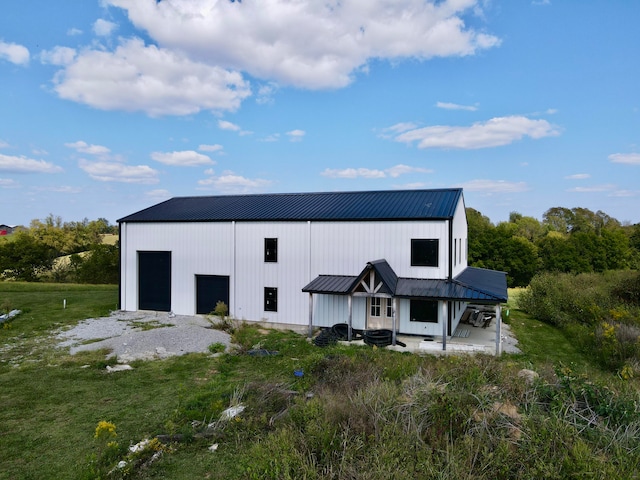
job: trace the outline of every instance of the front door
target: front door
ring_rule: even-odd
[[[367,329],[392,329],[392,305],[393,299],[389,298],[375,297],[369,297],[367,300]]]

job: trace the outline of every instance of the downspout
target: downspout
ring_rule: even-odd
[[[448,221],[448,250],[448,272],[447,276],[448,280],[452,280],[453,276],[453,255],[455,255],[455,252],[453,252],[453,223],[451,218]]]
[[[309,292],[309,319],[308,332],[308,336],[310,339],[313,335],[313,293]]]
[[[236,222],[232,220],[232,243],[233,271],[233,310],[231,313],[231,305],[229,305],[229,310],[233,318],[237,318],[236,313],[237,289],[236,291],[237,283],[237,278],[236,271],[237,267],[236,262]],[[231,304],[231,297],[229,300]]]
[[[496,303],[496,356],[500,356],[502,352],[502,347],[501,326],[502,323],[501,318],[501,305]]]
[[[122,259],[123,255],[122,234],[122,224],[120,221],[118,224],[119,234],[118,232],[119,246],[119,252],[118,269],[119,273],[118,292],[118,302],[117,306],[118,310],[122,310],[122,298],[123,286],[122,284],[125,279],[126,281],[126,275],[122,275],[122,267],[123,263]]]

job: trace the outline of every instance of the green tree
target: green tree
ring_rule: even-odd
[[[91,249],[87,255],[83,258],[79,256],[72,256],[72,262],[76,271],[78,281],[81,283],[100,284],[114,284],[119,282],[119,249],[117,245],[96,244]]]
[[[25,232],[20,231],[14,234],[13,241],[0,244],[0,275],[16,280],[27,281],[37,281],[41,273],[51,269],[56,253],[52,247],[37,239]]]

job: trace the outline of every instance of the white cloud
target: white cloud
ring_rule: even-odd
[[[0,188],[17,188],[20,186],[19,185],[15,180],[11,179],[6,179],[0,178]]]
[[[199,0],[106,0],[105,3],[125,9],[131,22],[164,47],[179,50],[208,63],[246,72],[257,78],[310,89],[337,88],[349,85],[357,71],[365,70],[370,59],[394,60],[412,58],[423,60],[435,57],[464,56],[499,45],[500,39],[465,26],[465,17],[479,12],[482,2],[478,0],[419,1],[415,0],[370,0],[366,2],[330,2],[277,0],[242,2]]]
[[[202,151],[211,152],[217,152],[222,153],[224,147],[222,145],[218,144],[203,144],[199,145],[198,150]]]
[[[68,47],[57,46],[50,50],[46,50],[41,52],[40,57],[41,61],[46,64],[51,64],[59,66],[63,66],[70,65],[74,60],[76,56],[76,50]]]
[[[52,163],[41,160],[37,160],[21,156],[9,156],[0,154],[0,172],[6,172],[23,174],[28,173],[59,173],[63,171],[62,167],[57,166]]]
[[[609,160],[614,163],[618,163],[634,165],[640,165],[640,153],[629,153],[625,154],[619,153],[615,153],[617,154],[612,154],[608,156]]]
[[[197,166],[214,164],[215,163],[211,158],[206,155],[198,153],[192,150],[185,151],[163,152],[154,152],[150,155],[152,159],[166,165],[179,166]]]
[[[83,192],[81,187],[68,186],[64,186],[60,185],[62,186],[40,187],[34,188],[34,190],[41,191],[45,191],[57,193],[76,194]]]
[[[94,33],[98,36],[110,36],[113,31],[117,28],[117,24],[103,19],[99,19],[94,22],[93,29]]]
[[[112,182],[151,184],[158,183],[158,172],[150,167],[145,165],[131,166],[120,163],[102,161],[96,162],[91,162],[84,159],[79,160],[79,167],[84,171],[92,178],[99,181]]]
[[[332,178],[363,178],[374,179],[391,177],[396,178],[404,174],[417,173],[432,173],[432,170],[418,167],[412,167],[400,164],[384,170],[363,168],[330,169],[328,168],[323,171],[320,175]]]
[[[145,195],[146,196],[154,200],[155,201],[159,201],[167,199],[171,197],[171,193],[168,190],[164,189],[155,189],[146,192]]]
[[[385,172],[381,170],[364,168],[331,169],[327,168],[322,173],[322,175],[332,178],[356,178],[360,177],[365,178],[385,178],[386,176]]]
[[[477,110],[477,106],[469,106],[446,102],[437,102],[436,105],[437,108],[452,110],[458,110],[475,111]]]
[[[574,180],[578,180],[587,179],[591,177],[591,175],[590,174],[582,173],[578,173],[580,174],[575,174],[566,176],[564,177],[565,179]]]
[[[270,104],[274,102],[273,97],[278,89],[277,83],[273,82],[269,82],[268,84],[262,85],[258,88],[256,100],[257,104]]]
[[[618,190],[614,191],[610,194],[607,196],[613,197],[626,198],[638,196],[640,192],[636,191],[624,190]]]
[[[6,142],[0,139],[0,148],[6,148],[10,146],[9,143]]]
[[[401,175],[416,173],[433,173],[433,170],[428,169],[419,167],[412,167],[400,164],[395,166],[385,170],[385,171],[390,177],[395,178]]]
[[[239,131],[241,130],[240,126],[237,125],[231,122],[223,120],[218,120],[218,127],[223,130],[235,131]]]
[[[582,193],[594,193],[611,191],[616,189],[616,186],[612,184],[600,184],[602,185],[597,185],[585,187],[575,187],[567,190],[567,192]]]
[[[110,149],[104,146],[98,145],[88,144],[83,141],[78,141],[71,143],[65,143],[65,147],[71,148],[81,153],[89,154],[94,155],[105,155],[110,153]]]
[[[271,134],[261,139],[260,140],[260,141],[265,142],[277,142],[280,138],[280,134],[278,133],[274,133],[276,134]]]
[[[81,51],[70,64],[54,76],[54,88],[60,97],[104,110],[144,111],[151,116],[170,115],[191,115],[203,110],[220,111],[237,109],[243,100],[251,94],[249,86],[241,74],[199,62],[195,62],[176,52],[154,46],[145,46],[141,39],[132,39],[123,42],[114,52],[98,50]]]
[[[84,32],[80,29],[76,28],[71,28],[67,30],[67,35],[70,36],[75,36],[80,35]]]
[[[419,148],[436,148],[477,149],[507,145],[521,139],[526,136],[535,139],[551,136],[556,136],[560,134],[559,128],[544,120],[533,120],[522,116],[495,117],[485,122],[479,122],[467,127],[455,126],[433,126],[407,131],[395,137],[396,141],[406,143],[416,142]]]
[[[502,180],[476,179],[458,185],[458,187],[462,187],[464,190],[469,191],[489,193],[517,193],[529,190],[529,188],[525,182],[510,182]]]
[[[271,181],[257,178],[253,179],[247,178],[243,176],[237,175],[233,172],[229,171],[225,171],[221,176],[212,176],[206,179],[198,181],[198,184],[207,189],[213,189],[225,193],[248,193],[258,191],[271,184]]]
[[[302,130],[296,129],[285,133],[289,136],[291,142],[294,142],[301,141],[306,134],[306,132]]]
[[[25,47],[21,45],[13,43],[7,43],[0,40],[0,59],[5,59],[12,63],[19,65],[24,65],[28,64],[30,59],[30,55],[29,50]]]

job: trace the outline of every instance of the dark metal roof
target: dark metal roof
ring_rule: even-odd
[[[508,299],[508,292],[506,278],[506,272],[485,269],[474,267],[468,267],[453,280],[469,288],[478,290],[479,294],[482,294],[499,299],[505,303]]]
[[[310,283],[302,289],[303,292],[333,294],[347,294],[352,291],[352,287],[359,277],[355,276],[323,275],[320,275]]]
[[[373,268],[376,272],[379,277],[382,281],[385,287],[387,287],[388,293],[392,294],[395,292],[398,280],[398,278],[395,272],[386,260],[382,259],[380,260],[373,261],[368,264],[368,268]]]
[[[187,197],[176,197],[120,219],[117,222],[193,222],[216,221],[294,221],[315,220],[319,221],[376,220],[389,220],[448,219],[453,217],[458,202],[462,196],[462,189],[436,189],[432,190],[401,190],[346,192],[296,193]]]
[[[396,287],[390,292],[393,296],[408,298],[426,298],[438,300],[448,300],[471,301],[478,303],[502,303],[508,300],[506,273],[502,272],[472,267],[467,267],[459,276],[452,280],[434,279],[397,278]],[[362,274],[358,277],[323,275],[319,276],[303,289],[304,292],[330,294],[340,294],[344,295],[352,292]],[[374,265],[385,265],[395,274],[387,262],[383,260],[369,263],[366,271]],[[383,282],[388,286],[390,285],[383,278]]]

